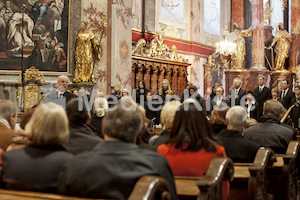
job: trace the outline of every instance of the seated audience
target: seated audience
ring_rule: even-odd
[[[226,122],[225,118],[226,114],[229,109],[228,105],[225,109],[221,106],[222,107],[216,107],[212,110],[211,115],[209,122],[210,123],[212,128],[213,134],[218,134],[221,130],[226,129]]]
[[[12,143],[11,141],[13,137],[16,123],[17,119],[17,108],[14,104],[14,103],[8,100],[1,100],[0,103],[0,148],[4,150],[6,150],[8,146]]]
[[[106,111],[108,107],[108,104],[106,99],[104,98],[96,98],[94,102],[93,110],[92,114],[92,118],[90,124],[96,129],[96,133],[99,137],[103,138],[102,131],[102,121],[105,115]]]
[[[256,120],[252,118],[247,118],[246,121],[244,128],[243,135],[244,137],[244,132],[250,127],[258,123],[257,120]]]
[[[32,116],[35,110],[35,107],[29,109],[24,112],[21,118],[20,125],[20,129],[16,131],[15,132],[12,139],[12,144],[7,148],[7,152],[8,151],[21,148],[26,146],[30,144],[31,143],[29,139],[27,134],[26,134],[24,130],[27,123],[28,123]]]
[[[262,147],[266,147],[271,148],[274,152],[279,153],[285,153],[289,143],[294,137],[294,131],[289,128],[282,126],[279,119],[281,113],[284,106],[279,102],[275,100],[269,100],[265,102],[264,109],[264,114],[261,118],[261,122],[257,124],[252,126],[245,131],[245,137],[250,140],[256,143]]]
[[[68,117],[69,123],[69,128],[70,136],[68,141],[63,145],[66,150],[71,153],[75,155],[83,152],[92,150],[95,146],[103,141],[103,140],[96,135],[95,130],[89,123],[91,119],[91,116],[89,112],[88,112],[84,102],[81,102],[82,106],[82,109],[79,109],[79,103],[83,100],[74,99],[69,102],[66,106],[66,112]]]
[[[170,101],[172,102],[167,102],[163,107],[161,113],[161,123],[163,127],[161,132],[151,138],[150,139],[149,144],[156,146],[163,144],[169,140],[170,136],[170,132],[172,128],[175,115],[176,111],[181,104],[179,101]]]
[[[135,143],[140,132],[143,131],[144,126],[141,111],[133,104],[127,106],[125,101],[124,103],[122,98],[113,111],[107,112],[103,120],[103,128],[104,142],[98,145],[91,151],[76,156],[66,164],[61,174],[59,185],[59,192],[68,195],[85,196],[91,198],[102,198],[127,199],[133,189],[136,182],[141,176],[148,175],[158,175],[163,177],[169,182],[173,199],[177,199],[173,175],[167,160],[157,153],[144,149],[139,148]]]
[[[72,158],[72,154],[66,152],[62,146],[68,139],[69,135],[68,126],[68,120],[64,109],[59,105],[50,102],[46,104],[42,104],[37,107],[32,117],[25,128],[26,133],[29,137],[31,142],[29,146],[4,153],[2,157],[3,161],[2,180],[5,184],[6,188],[15,189],[33,190],[43,192],[56,192],[58,177],[63,165],[68,159]]]
[[[194,103],[185,103],[180,106],[178,111],[176,112],[170,136],[170,140],[165,144],[160,145],[156,151],[166,157],[170,164],[174,175],[185,176],[204,176],[208,169],[211,160],[216,157],[227,157],[223,147],[217,144],[217,141],[212,136],[212,132],[209,124],[203,111],[199,111]],[[227,181],[223,186],[223,199],[227,199],[229,190],[228,183]]]
[[[227,111],[226,118],[227,129],[222,130],[216,137],[221,142],[225,149],[227,156],[231,158],[235,162],[253,162],[256,155],[257,150],[259,149],[259,145],[249,140],[242,136],[242,132],[246,122],[247,114],[244,108],[240,106],[234,106]]]

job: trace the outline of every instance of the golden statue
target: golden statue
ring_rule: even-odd
[[[275,63],[275,67],[273,67],[273,70],[283,70],[284,68],[285,59],[289,56],[289,50],[290,44],[292,41],[292,37],[285,29],[284,31],[283,25],[284,24],[280,23],[279,24],[276,28],[275,34],[275,38],[273,40],[272,44],[266,49],[271,49],[276,43],[275,54],[276,52]]]
[[[86,28],[86,24],[83,22],[80,23],[81,29],[77,36],[76,42],[77,44],[75,55],[76,66],[75,71],[73,82],[83,82],[94,81],[94,79],[92,75],[93,71],[93,58],[95,57],[98,59],[102,58],[101,57],[101,50],[99,41],[96,39],[95,35],[91,31]]]
[[[236,45],[236,52],[232,54],[231,59],[231,69],[243,69],[245,68],[244,63],[246,52],[245,45],[246,41],[245,41],[244,37],[248,37],[252,36],[252,30],[251,26],[249,29],[244,30],[240,30],[239,26],[238,28],[238,23],[235,22],[234,25],[234,31],[237,37],[235,41]]]

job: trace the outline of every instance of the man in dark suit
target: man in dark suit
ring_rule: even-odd
[[[61,105],[65,108],[67,103],[73,98],[76,98],[77,96],[67,91],[69,82],[70,82],[69,78],[65,75],[62,75],[58,77],[57,85],[57,89],[52,90],[46,97],[45,102],[53,102],[57,104]]]
[[[242,89],[241,88],[242,81],[238,78],[235,78],[233,81],[233,86],[234,88],[232,90],[231,89],[229,93],[230,95],[229,99],[230,103],[231,108],[232,107],[236,105],[241,105],[240,102],[243,96],[244,97],[246,95],[246,91]],[[245,98],[246,100],[246,97]]]
[[[0,103],[0,148],[4,150],[4,152],[7,148],[12,142],[11,140],[12,140],[14,133],[15,126],[17,119],[17,108],[14,104],[14,103],[8,100],[1,100]]]
[[[261,116],[263,115],[263,106],[265,102],[266,101],[272,98],[271,93],[271,92],[270,88],[266,87],[265,84],[265,77],[261,75],[259,75],[258,78],[258,87],[254,89],[253,95],[257,104],[257,118],[255,118],[259,121]]]
[[[291,111],[290,116],[293,121],[294,127],[295,129],[300,130],[299,124],[300,116],[300,104],[296,104],[294,108]],[[298,86],[295,86],[295,98],[292,99],[292,103],[294,104],[298,102],[300,102],[300,85],[296,85]]]
[[[283,100],[284,102],[283,106],[287,109],[289,109],[292,105],[292,100],[295,96],[294,92],[288,88],[289,84],[289,83],[287,79],[284,79],[282,82],[282,90],[280,94],[280,96]]]
[[[223,129],[216,137],[219,141],[220,140],[225,149],[227,156],[231,158],[235,162],[253,162],[256,155],[257,150],[259,149],[259,145],[249,140],[242,136],[242,131],[244,126],[246,122],[247,114],[244,108],[240,106],[237,106],[230,108],[226,114],[226,119],[227,129]]]
[[[137,108],[135,103],[127,98],[121,98],[120,101],[114,108],[107,112],[103,122],[103,128],[104,142],[96,146],[92,151],[83,153],[76,156],[66,164],[62,171],[58,187],[58,191],[63,194],[79,196],[86,196],[90,198],[101,198],[124,199],[128,198],[136,182],[141,176],[148,175],[158,175],[164,178],[169,182],[171,190],[171,199],[177,199],[174,180],[172,172],[168,162],[164,157],[157,153],[144,149],[139,148],[135,143],[138,139],[139,135],[144,129],[144,123],[141,111]]]

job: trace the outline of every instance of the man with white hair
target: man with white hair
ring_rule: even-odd
[[[247,114],[244,108],[240,106],[235,106],[230,108],[226,114],[226,119],[227,129],[223,129],[216,137],[221,142],[225,149],[227,156],[231,158],[235,162],[253,162],[256,155],[257,150],[259,149],[259,145],[249,140],[242,136],[242,132],[246,122]]]
[[[169,182],[171,190],[171,199],[177,199],[174,180],[172,172],[168,162],[164,157],[157,153],[144,149],[139,148],[139,146],[135,144],[140,134],[144,129],[144,122],[141,110],[139,110],[136,104],[128,97],[123,97],[114,108],[109,110],[106,114],[103,120],[103,130],[104,142],[98,145],[91,151],[80,154],[76,156],[66,164],[62,171],[58,189],[59,193],[77,196],[84,196],[92,198],[127,199],[129,196],[136,182],[141,176],[148,175],[158,175],[164,178]]]
[[[1,100],[0,103],[0,148],[3,148],[1,149],[6,150],[8,146],[13,142],[11,141],[14,133],[15,126],[17,118],[17,108],[14,103],[8,100]]]
[[[73,98],[76,98],[76,95],[73,94],[68,91],[67,92],[69,82],[70,82],[69,78],[65,75],[60,75],[62,76],[58,76],[57,87],[57,88],[51,91],[46,97],[45,102],[53,102],[62,105],[64,108],[68,102]]]

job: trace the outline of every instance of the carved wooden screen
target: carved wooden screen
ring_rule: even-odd
[[[150,90],[152,94],[157,94],[163,79],[167,79],[169,82],[171,87],[174,94],[181,96],[185,88],[187,81],[187,67],[190,65],[187,60],[178,55],[176,46],[168,47],[162,37],[161,33],[158,34],[158,38],[154,38],[151,42],[147,43],[144,39],[140,39],[133,48],[132,53],[132,89],[137,88],[139,80],[144,80],[146,88]]]
[[[132,56],[132,87],[133,89],[138,87],[138,80],[144,80],[146,88],[150,90],[152,94],[158,94],[158,91],[163,79],[167,79],[171,86],[173,93],[179,96],[184,92],[185,86],[187,82],[187,67],[191,64],[185,63],[173,62],[155,59],[151,59],[147,58]]]

